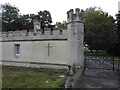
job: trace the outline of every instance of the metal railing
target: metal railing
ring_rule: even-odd
[[[85,56],[85,68],[89,68],[98,69],[104,69],[108,70],[119,71],[120,69],[120,57],[112,57],[108,56],[110,57],[104,56]]]

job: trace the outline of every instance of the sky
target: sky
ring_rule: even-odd
[[[101,7],[103,11],[108,12],[108,14],[113,16],[115,19],[115,16],[118,12],[118,3],[120,0],[0,0],[0,4],[9,3],[12,5],[14,5],[21,11],[18,13],[23,14],[36,14],[40,11],[48,10],[51,14],[53,23],[60,22],[64,21],[63,20],[67,21],[67,14],[66,14],[68,10],[78,8],[85,10],[87,8],[96,6],[97,7]]]

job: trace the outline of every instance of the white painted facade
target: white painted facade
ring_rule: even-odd
[[[84,29],[83,18],[83,14],[82,10],[76,9],[75,13],[74,14],[73,10],[68,11],[67,15],[68,22],[68,26],[67,30],[62,30],[62,34],[61,35],[60,30],[55,30],[53,31],[53,35],[50,34],[50,31],[45,31],[45,34],[42,34],[41,31],[33,30],[37,32],[31,32],[27,33],[26,30],[21,31],[17,31],[13,32],[14,31],[7,32],[3,32],[2,35],[2,39],[0,42],[1,44],[2,42],[2,56],[1,61],[11,61],[30,62],[44,63],[57,64],[62,64],[71,65],[71,67],[74,63],[74,65],[83,67],[84,65],[84,53],[83,46]],[[18,50],[20,54],[18,55],[16,55],[16,50],[15,46],[17,45],[20,46]],[[36,29],[36,27],[33,28]],[[36,33],[36,35],[33,34]],[[10,64],[8,63],[7,63],[8,65]],[[35,24],[34,26],[36,26]]]
[[[6,42],[2,43],[3,47],[1,48],[3,49],[2,52],[2,56],[3,60],[17,61],[30,62],[35,62],[50,63],[54,63],[65,64],[69,63],[67,61],[68,58],[67,55],[68,57],[67,52],[67,41],[23,41],[25,42],[21,41],[23,42]],[[16,55],[15,50],[15,44],[20,44],[20,55]],[[48,53],[48,43],[50,44],[51,48],[49,50],[49,56]]]

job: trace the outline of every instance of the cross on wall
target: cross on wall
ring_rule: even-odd
[[[50,56],[50,48],[52,48],[52,45],[51,47],[49,42],[47,46],[46,46],[48,49],[48,56]]]

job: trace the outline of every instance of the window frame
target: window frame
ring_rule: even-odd
[[[15,57],[19,57],[20,55],[20,44],[16,44],[14,45],[15,49],[14,52],[15,50]]]

